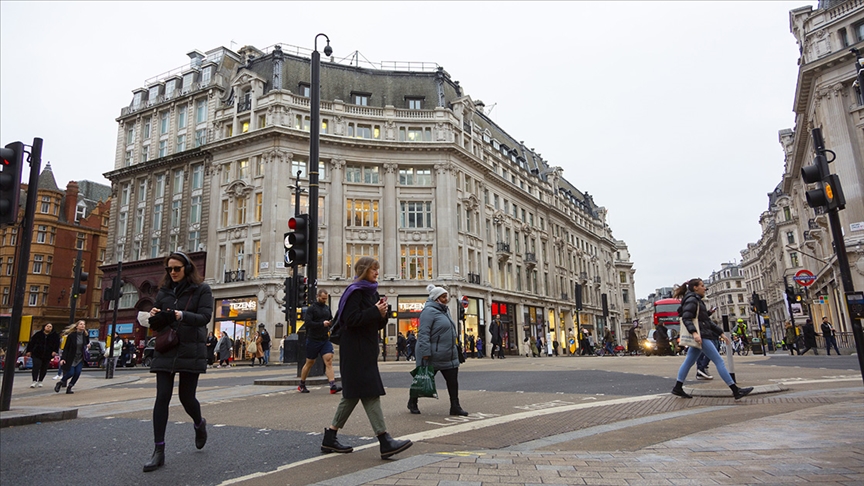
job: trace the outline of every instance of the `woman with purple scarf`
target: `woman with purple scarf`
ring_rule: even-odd
[[[343,387],[342,397],[330,427],[325,428],[321,451],[325,453],[351,453],[353,448],[339,443],[336,437],[337,431],[344,426],[358,402],[362,402],[365,412],[380,443],[380,455],[383,460],[412,446],[411,440],[395,440],[387,432],[380,401],[385,392],[377,364],[380,349],[378,343],[379,332],[387,324],[387,308],[386,297],[382,297],[377,293],[379,266],[378,261],[370,257],[362,257],[355,263],[355,279],[346,289],[340,300],[337,315],[342,332],[339,348],[341,378]]]

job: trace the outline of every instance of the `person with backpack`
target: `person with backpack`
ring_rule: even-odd
[[[733,396],[737,400],[752,392],[753,387],[739,388],[734,381],[727,370],[724,362],[717,349],[709,343],[703,343],[703,339],[715,339],[719,337],[729,344],[728,338],[723,334],[723,330],[710,319],[710,314],[703,300],[708,289],[700,278],[694,278],[677,287],[673,294],[673,298],[681,299],[682,303],[678,313],[682,316],[682,322],[687,329],[681,332],[689,332],[698,344],[703,344],[701,348],[692,348],[688,350],[685,360],[679,369],[676,383],[671,392],[674,395],[684,398],[693,398],[683,390],[683,384],[687,375],[700,356],[705,353],[715,365],[720,376],[733,392]]]

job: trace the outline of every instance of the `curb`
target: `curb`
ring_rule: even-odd
[[[293,378],[274,378],[256,379],[253,383],[254,385],[275,386],[286,386],[295,387],[300,385],[300,379],[298,376]],[[322,377],[308,377],[305,381],[307,385],[329,385],[329,381],[326,376]],[[341,381],[340,376],[336,375],[335,380],[337,383]]]
[[[74,408],[56,409],[40,407],[22,407],[20,408],[15,408],[5,412],[0,412],[0,428],[33,424],[41,422],[59,421],[78,418],[78,409]]]
[[[685,387],[692,396],[709,397],[732,397],[731,390],[727,388],[717,389],[719,388],[701,388]],[[753,390],[748,396],[789,391],[788,387],[776,384],[771,384],[769,385],[755,385]]]

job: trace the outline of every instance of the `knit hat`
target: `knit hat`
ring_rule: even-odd
[[[430,283],[427,287],[427,291],[429,294],[430,300],[436,301],[441,295],[449,293],[445,289],[441,287],[437,287]]]

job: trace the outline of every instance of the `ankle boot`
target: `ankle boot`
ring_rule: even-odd
[[[410,397],[407,406],[411,414],[420,414],[421,412],[419,411],[418,404],[418,398],[416,397]]]
[[[676,384],[673,388],[671,392],[674,395],[684,398],[691,399],[692,397],[690,394],[686,393],[683,389],[683,383],[679,381],[676,381]]]
[[[450,415],[467,416],[468,412],[462,409],[459,402],[459,398],[455,399],[451,399],[450,402],[451,404],[449,413]]]
[[[753,387],[738,388],[737,384],[733,384],[729,386],[733,393],[735,400],[739,400],[753,391]]]
[[[206,423],[206,419],[202,417],[199,425],[194,427],[195,433],[195,444],[196,448],[200,450],[205,446],[207,439]]]
[[[165,455],[164,451],[165,447],[164,443],[160,444],[157,444],[150,460],[147,464],[144,465],[143,470],[144,472],[148,472],[156,470],[164,465]]]
[[[386,432],[377,436],[380,446],[381,459],[386,459],[393,455],[394,455],[407,449],[414,444],[409,440],[395,440]]]
[[[328,453],[334,452],[339,453],[349,453],[353,452],[353,447],[345,446],[339,443],[336,437],[337,431],[328,427],[324,429],[324,436],[321,447],[321,453]]]

